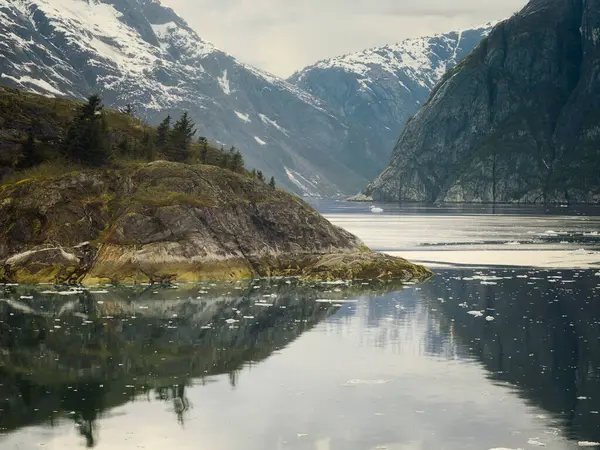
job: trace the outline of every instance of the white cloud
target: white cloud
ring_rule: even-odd
[[[375,46],[393,43],[408,37],[420,36],[478,25],[488,21],[506,18],[526,4],[526,0],[428,0],[309,0],[295,2],[282,0],[163,0],[164,4],[170,6],[187,21],[205,39],[246,62],[281,76],[286,76],[318,60]]]

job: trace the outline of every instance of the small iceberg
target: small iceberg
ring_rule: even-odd
[[[474,317],[483,317],[484,314],[480,311],[469,311],[468,314],[473,316]]]
[[[491,322],[495,320],[496,319],[492,316],[487,316],[486,319],[486,321]]]
[[[583,441],[579,441],[578,444],[579,447],[600,447],[600,442]]]
[[[582,248],[579,249],[573,252],[574,255],[586,255],[592,253]]]
[[[382,213],[385,211],[382,208],[374,206],[371,206],[370,211],[371,209],[371,213],[380,214],[378,213]]]

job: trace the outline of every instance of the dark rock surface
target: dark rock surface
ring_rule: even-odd
[[[330,223],[299,198],[251,178],[211,166],[198,166],[158,161],[118,170],[79,171],[58,177],[26,179],[0,188],[0,260],[6,281],[25,282],[160,282],[247,278],[255,276],[300,276],[324,279],[343,277],[355,279],[370,278],[418,278],[430,276],[430,271],[401,259],[373,253],[356,237]]]
[[[596,0],[532,0],[520,13],[494,27],[489,36],[456,68],[448,72],[433,91],[427,103],[407,125],[395,149],[390,165],[364,192],[369,198],[386,201],[576,202],[595,203],[600,199],[600,2]]]

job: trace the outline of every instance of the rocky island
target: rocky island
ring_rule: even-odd
[[[253,178],[208,165],[192,165],[163,161],[131,165],[121,170],[101,169],[82,170],[54,177],[23,180],[0,187],[0,257],[3,280],[13,282],[106,283],[163,282],[279,276],[298,276],[321,279],[401,278],[406,279],[423,278],[430,275],[429,270],[400,259],[371,252],[358,238],[330,223],[299,198]]]

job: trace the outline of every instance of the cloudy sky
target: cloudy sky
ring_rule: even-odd
[[[163,4],[170,6],[180,15],[206,40],[243,61],[284,77],[289,76],[295,71],[322,59],[367,48],[396,42],[406,37],[421,36],[478,25],[493,20],[506,18],[525,4],[525,0],[295,0],[163,0]]]

